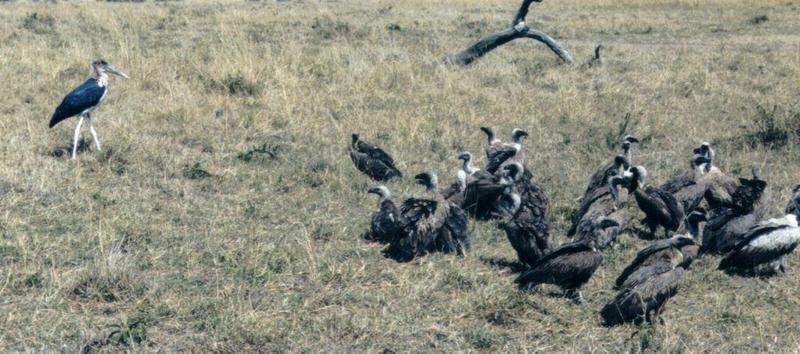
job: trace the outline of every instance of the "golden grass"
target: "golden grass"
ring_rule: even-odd
[[[800,89],[800,15],[797,4],[784,1],[547,1],[534,7],[528,22],[559,38],[580,63],[587,60],[597,43],[606,44],[603,67],[561,66],[543,46],[525,41],[511,43],[466,68],[443,67],[438,59],[509,23],[518,1],[345,1],[107,3],[87,2],[47,4],[7,3],[0,6],[0,127],[4,133],[0,173],[0,350],[34,348],[75,351],[92,344],[99,349],[167,350],[452,351],[489,350],[518,351],[791,351],[800,343],[799,257],[790,256],[787,276],[768,280],[730,277],[715,270],[717,259],[703,258],[686,274],[680,294],[667,306],[665,326],[602,328],[597,311],[613,296],[612,281],[645,241],[625,236],[583,291],[588,303],[575,307],[554,288],[530,295],[516,293],[510,271],[489,266],[485,259],[514,259],[504,234],[489,223],[471,223],[475,249],[465,258],[436,254],[405,265],[382,258],[379,247],[358,240],[376,203],[364,193],[371,183],[354,169],[345,151],[352,131],[391,150],[406,175],[432,168],[448,184],[457,166],[456,153],[464,147],[481,156],[483,137],[477,128],[487,124],[507,134],[514,126],[529,129],[530,166],[551,197],[554,242],[561,242],[588,175],[613,152],[606,141],[615,139],[624,116],[631,114],[630,132],[645,139],[634,158],[650,170],[650,181],[656,184],[686,169],[690,149],[705,139],[717,144],[720,168],[734,175],[747,175],[750,165],[762,166],[775,200],[771,215],[779,215],[800,172],[797,135]],[[47,129],[50,114],[66,92],[85,79],[91,59],[105,57],[133,78],[127,81],[112,79],[109,97],[95,115],[103,153],[85,152],[75,162],[51,153],[69,146],[75,120]],[[757,105],[777,109],[779,128],[790,133],[787,146],[773,150],[743,142],[747,135],[757,131]],[[420,194],[410,180],[389,183],[397,199]],[[767,14],[770,20],[754,26],[751,17]],[[259,146],[248,162],[237,156]],[[204,179],[192,170],[211,173]]]

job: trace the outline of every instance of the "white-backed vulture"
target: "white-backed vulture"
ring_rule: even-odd
[[[739,179],[738,187],[730,194],[721,187],[711,186],[704,196],[711,209],[711,215],[703,233],[703,253],[725,253],[738,243],[743,236],[762,219],[769,205],[771,198],[766,181],[760,179],[759,169],[753,169],[753,179]]]
[[[382,185],[378,185],[369,189],[368,193],[376,194],[379,198],[378,210],[373,213],[371,221],[370,231],[365,235],[365,239],[381,243],[388,243],[400,236],[403,228],[404,222],[403,218],[395,204],[391,199],[391,194],[388,188]]]
[[[688,269],[698,252],[698,247],[695,241],[698,231],[698,224],[706,219],[705,214],[695,210],[686,219],[688,233],[684,235],[676,235],[669,239],[659,240],[639,251],[633,261],[627,266],[616,280],[615,285],[616,289],[632,288],[654,276],[671,270],[679,266]]]
[[[528,133],[521,129],[515,128],[512,132],[512,143],[501,143],[495,139],[493,133],[490,138],[490,141],[496,141],[496,143],[491,143],[487,149],[487,163],[485,169],[489,173],[494,174],[507,163],[515,162],[524,163],[526,153],[522,146],[523,139],[528,136]],[[481,128],[482,130],[486,129],[491,130],[487,128]]]
[[[740,272],[755,270],[760,266],[767,265],[776,273],[785,271],[784,256],[792,252],[800,242],[800,227],[798,227],[798,220],[796,214],[786,214],[783,218],[771,219],[761,223],[749,230],[724,258],[720,261],[719,269]],[[800,198],[792,198],[796,208],[800,203]]]
[[[632,144],[639,143],[638,139],[630,135],[626,135],[622,140],[623,154],[615,156],[606,161],[594,172],[590,178],[583,196],[581,199],[581,210],[586,205],[590,204],[595,199],[608,192],[607,187],[607,182],[610,177],[622,175],[625,170],[629,168],[632,151]],[[572,235],[573,231],[567,235]]]
[[[388,180],[394,177],[402,177],[402,173],[395,167],[395,163],[392,157],[379,147],[368,144],[360,140],[359,134],[353,133],[352,138],[350,156],[357,169],[376,181],[381,181]]]
[[[535,289],[539,284],[551,284],[559,286],[566,291],[566,295],[571,298],[577,303],[582,303],[583,299],[580,289],[591,277],[602,262],[603,257],[601,252],[596,249],[593,243],[590,239],[589,241],[579,241],[565,244],[553,250],[533,264],[530,269],[522,273],[515,281],[521,290],[528,291]]]
[[[491,128],[487,127],[482,127],[479,129],[487,135],[487,144],[485,150],[487,159],[491,159],[501,148],[503,144],[502,144],[501,140],[497,138],[494,132]]]
[[[515,212],[514,208],[517,201],[512,192],[512,187],[515,181],[519,180],[523,174],[521,164],[512,163],[510,169],[505,168],[496,175],[490,174],[483,171],[477,171],[469,177],[464,194],[464,199],[462,206],[468,215],[480,220],[486,220],[500,215],[504,212],[513,214]]]
[[[658,189],[671,193],[682,206],[685,213],[689,213],[699,207],[703,199],[703,197],[708,187],[705,178],[706,171],[705,168],[709,161],[703,154],[695,154],[690,161],[690,169],[681,175],[670,180],[661,185]]]
[[[609,178],[622,175],[624,171],[630,167],[630,160],[632,152],[632,145],[640,141],[631,135],[627,135],[622,139],[623,154],[611,158],[602,164],[593,174],[590,178],[583,196],[580,201],[579,211],[573,217],[573,222],[567,234],[568,237],[573,237],[577,231],[579,223],[591,204],[609,193],[608,184]],[[616,200],[620,200],[618,194]]]
[[[537,184],[529,180],[523,178],[515,183],[513,195],[520,199],[516,209],[509,220],[499,225],[505,231],[508,239],[517,254],[520,261],[528,266],[534,265],[549,249],[549,228],[548,217],[549,201],[543,189]],[[521,164],[515,163],[505,167],[510,174],[517,175],[522,174],[518,170],[523,168]]]
[[[643,192],[641,188],[644,184],[646,173],[645,167],[639,166],[629,168],[628,172],[630,180],[628,187],[629,192],[633,193],[639,207],[644,212],[646,216],[643,222],[649,229],[651,234],[655,235],[656,229],[660,226],[664,228],[665,232],[668,237],[669,231],[676,231],[685,217],[682,205],[678,202],[672,194],[662,190],[648,186]]]
[[[718,193],[722,195],[729,195],[734,193],[739,184],[738,180],[727,175],[714,165],[715,153],[709,142],[703,142],[699,147],[694,150],[694,153],[704,156],[707,160],[705,167],[705,172],[704,181],[709,189],[713,188]]]
[[[607,188],[607,192],[580,211],[582,215],[575,224],[575,231],[573,235],[577,240],[592,240],[598,249],[604,249],[613,245],[620,231],[628,221],[629,217],[626,209],[619,209],[618,191],[619,186],[625,184],[625,179],[619,176],[613,176],[608,179]]]
[[[623,289],[612,301],[603,307],[601,313],[605,326],[615,326],[627,322],[641,323],[645,321],[652,323],[654,319],[659,319],[667,301],[677,294],[679,282],[684,273],[684,269],[680,266],[669,271],[659,274],[632,288]]]
[[[401,206],[400,212],[404,221],[402,235],[391,242],[385,251],[386,255],[399,261],[409,261],[416,257],[437,251],[446,253],[455,252],[461,254],[470,247],[467,218],[465,213],[457,206],[450,203],[437,191],[438,179],[433,172],[424,172],[415,176],[415,181],[426,187],[426,191],[432,195],[431,199],[408,198]]]

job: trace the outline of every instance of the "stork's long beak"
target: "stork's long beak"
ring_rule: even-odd
[[[106,70],[111,73],[117,75],[126,79],[129,79],[129,76],[128,76],[124,73],[120,71],[111,65],[106,65]]]

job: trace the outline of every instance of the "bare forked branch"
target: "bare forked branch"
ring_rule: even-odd
[[[545,44],[563,61],[567,63],[573,63],[573,59],[569,52],[565,49],[555,40],[544,32],[528,27],[525,23],[525,19],[528,13],[529,8],[532,2],[541,2],[541,0],[523,0],[521,5],[514,18],[511,27],[495,33],[483,38],[468,48],[458,53],[447,55],[444,59],[445,63],[460,65],[467,65],[498,47],[511,41],[520,38],[528,38],[536,40]]]

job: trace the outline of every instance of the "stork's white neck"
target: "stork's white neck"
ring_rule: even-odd
[[[102,71],[95,73],[95,79],[97,80],[98,84],[100,87],[104,87],[107,85],[108,81],[108,77],[107,73],[106,73]]]

